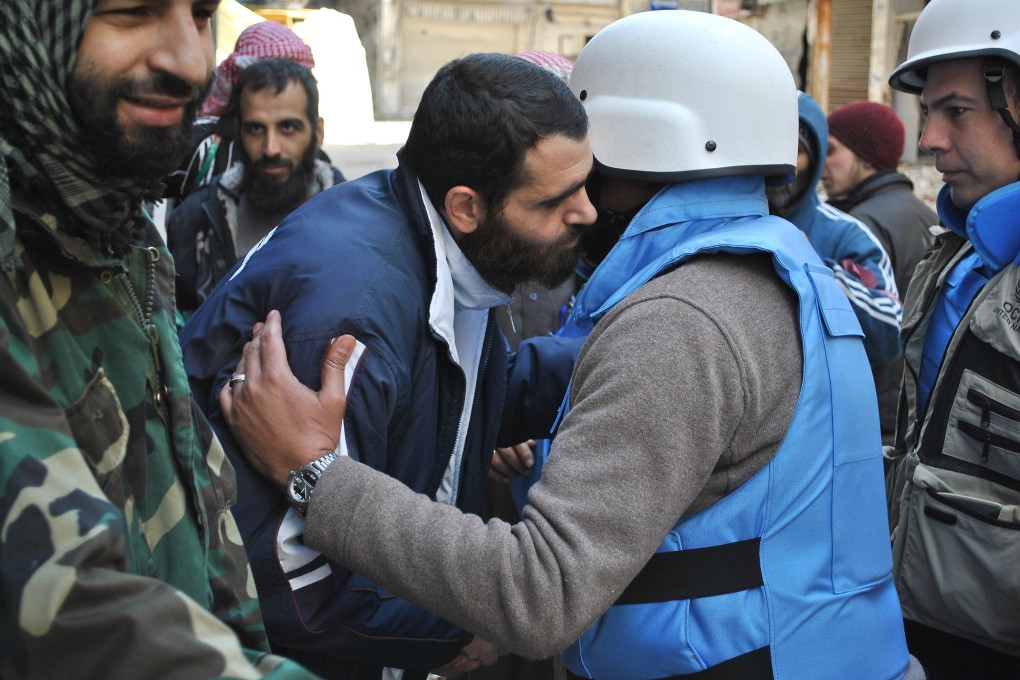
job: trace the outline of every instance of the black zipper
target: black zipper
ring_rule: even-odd
[[[994,434],[976,424],[959,421],[957,429],[983,444],[981,461],[969,461],[945,454],[942,449],[949,426],[950,415],[955,399],[956,391],[949,392],[944,390],[940,393],[933,393],[928,405],[931,415],[924,420],[928,426],[922,442],[919,438],[913,447],[923,464],[988,480],[1020,492],[1020,479],[980,464],[987,462],[990,448],[995,446],[1007,451],[1020,453],[1020,444]],[[941,384],[958,386],[964,370],[964,357],[971,353],[973,343],[982,342],[967,328],[950,363],[945,368]],[[915,427],[915,438],[919,436],[920,422]],[[989,413],[994,411],[989,399]]]
[[[1005,450],[1014,453],[1020,453],[1020,444],[1012,440],[997,434],[993,433],[989,430],[965,421],[960,420],[958,424],[958,429],[965,434],[978,441],[983,444],[981,459],[981,463],[987,463],[989,456],[989,450],[991,446]]]
[[[455,376],[459,377],[461,387],[457,396],[457,408],[455,412],[460,414],[457,418],[454,427],[453,435],[445,452],[439,449],[440,440],[436,442],[437,454],[443,455],[442,460],[432,474],[426,489],[425,493],[435,500],[444,478],[454,451],[466,401],[466,375],[463,369],[453,360],[451,344],[432,329],[431,334],[433,339],[446,347],[446,360],[449,368],[440,367],[440,371],[450,370],[451,378]],[[443,400],[440,398],[439,405],[440,412],[439,419],[443,422]],[[438,428],[437,436],[441,434],[443,428]],[[437,379],[446,380],[437,375]]]
[[[166,400],[170,397],[162,378],[163,368],[159,348],[159,337],[158,330],[152,320],[155,305],[156,287],[155,279],[156,265],[160,257],[159,251],[154,246],[144,250],[146,269],[143,293],[144,303],[131,280],[131,271],[124,271],[120,276],[123,287],[137,315],[140,328],[148,341],[152,375],[148,381],[157,413],[166,421],[166,416],[163,410]]]
[[[967,399],[968,401],[980,407],[982,411],[981,426],[988,428],[990,421],[990,415],[993,413],[1000,415],[1012,420],[1020,422],[1020,410],[1008,406],[1000,402],[995,401],[973,388],[968,390]]]

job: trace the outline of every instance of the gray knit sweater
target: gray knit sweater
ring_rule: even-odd
[[[320,481],[306,518],[306,544],[506,650],[538,658],[560,651],[580,636],[618,597],[681,516],[705,508],[741,484],[772,458],[787,430],[800,389],[802,366],[794,293],[779,281],[767,256],[716,255],[697,258],[647,284],[616,306],[592,331],[575,366],[571,408],[560,429],[540,483],[532,489],[521,523],[487,522],[414,493],[396,481],[347,458],[332,465]]]

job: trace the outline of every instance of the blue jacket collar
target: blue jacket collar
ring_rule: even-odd
[[[966,213],[952,202],[948,185],[940,190],[937,200],[937,211],[944,225],[959,236],[969,240],[986,265],[996,272],[1009,264],[1020,264],[1020,182],[1015,182],[991,192],[982,198]]]

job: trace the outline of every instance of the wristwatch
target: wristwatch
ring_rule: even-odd
[[[306,513],[316,483],[328,466],[338,459],[338,455],[334,452],[328,452],[319,458],[296,469],[291,471],[289,475],[286,490],[287,499],[292,506],[299,511],[302,515]]]

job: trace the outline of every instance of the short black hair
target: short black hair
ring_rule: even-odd
[[[509,192],[529,181],[524,170],[525,154],[543,139],[560,134],[574,140],[582,140],[588,132],[588,118],[580,102],[561,79],[538,66],[514,56],[491,53],[475,53],[450,62],[441,68],[427,87],[413,119],[403,156],[421,181],[433,203],[441,209],[450,188],[463,184],[478,192],[487,210],[501,209]]]
[[[1007,61],[1004,65],[1004,76],[1003,81],[1005,94],[1015,105],[1020,106],[1020,66],[1013,62]]]
[[[288,59],[274,57],[255,62],[241,71],[231,91],[227,111],[224,117],[240,123],[241,108],[240,104],[242,95],[245,90],[257,91],[272,87],[275,94],[279,94],[290,84],[296,82],[302,85],[307,96],[307,115],[309,123],[313,126],[317,125],[318,115],[319,93],[316,80],[309,69]]]

